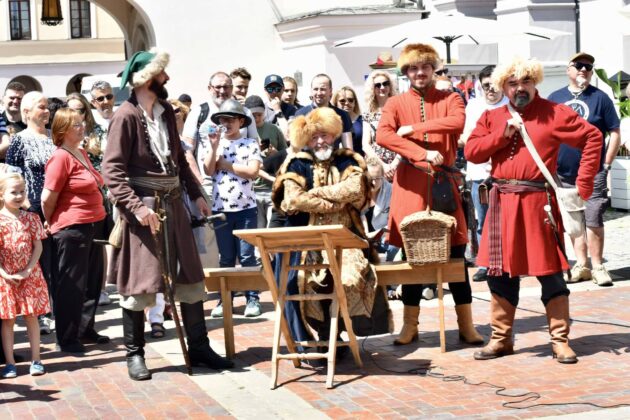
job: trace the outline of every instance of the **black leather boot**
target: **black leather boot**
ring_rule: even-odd
[[[330,335],[331,317],[330,313],[331,301],[327,300],[320,301],[323,310],[324,318],[323,322],[316,327],[319,341],[329,341]],[[336,346],[336,359],[341,360],[349,354],[350,348],[347,346]],[[343,329],[343,322],[340,317],[338,320],[338,326],[337,341],[342,343],[341,332]],[[322,346],[318,346],[318,352],[323,353],[329,352],[327,344]]]
[[[234,366],[233,362],[219,355],[210,347],[210,343],[207,334],[202,301],[191,304],[180,303],[181,313],[185,331],[187,336],[188,349],[191,365],[196,366],[204,365],[212,369],[228,369]]]
[[[151,379],[151,374],[146,366],[144,358],[144,347],[145,343],[144,336],[144,311],[132,311],[123,308],[123,334],[124,344],[127,351],[126,356],[129,377],[133,380],[139,381]]]

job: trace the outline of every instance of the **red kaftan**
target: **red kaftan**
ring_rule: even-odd
[[[444,165],[453,166],[455,162],[458,139],[463,130],[465,119],[465,108],[461,97],[455,93],[443,92],[430,87],[424,98],[425,123],[421,115],[421,95],[413,89],[407,92],[388,99],[383,111],[378,127],[376,137],[377,143],[399,154],[413,164],[423,166],[427,150],[437,150],[444,156]],[[398,167],[394,178],[389,217],[389,242],[396,246],[402,246],[402,240],[398,226],[407,215],[426,209],[429,184],[433,179],[425,172],[403,162]],[[452,245],[461,245],[467,243],[466,222],[456,185],[452,182],[453,193],[457,200],[457,210],[452,214],[457,220],[457,228],[453,233],[451,240]],[[402,138],[396,134],[399,127],[412,124],[415,133],[409,137]],[[424,133],[428,134],[428,144],[424,139]]]
[[[0,263],[8,274],[14,274],[20,272],[27,266],[33,251],[33,241],[42,239],[46,237],[42,224],[37,214],[20,210],[19,217],[15,218],[0,214]],[[14,319],[18,315],[39,315],[50,312],[47,286],[38,262],[28,278],[21,280],[17,286],[8,283],[4,278],[0,277],[0,319]]]
[[[556,273],[567,269],[568,265],[559,248],[551,225],[544,222],[546,214],[542,207],[548,203],[546,193],[542,191],[525,193],[501,193],[501,234],[503,262],[503,270],[511,276],[528,275],[540,276]],[[561,142],[583,150],[582,158],[576,183],[580,196],[585,199],[592,194],[594,177],[598,171],[602,141],[599,130],[588,123],[569,107],[537,97],[520,113],[530,137],[541,158],[551,173],[556,174],[558,153]],[[466,159],[476,164],[492,160],[491,176],[498,179],[510,179],[544,181],[544,178],[519,135],[516,141],[502,137],[508,120],[512,118],[506,106],[486,112],[480,118],[465,147]],[[484,228],[477,263],[481,266],[489,266],[489,229]],[[553,195],[553,208],[555,221],[562,221]],[[513,143],[515,147],[511,157]]]

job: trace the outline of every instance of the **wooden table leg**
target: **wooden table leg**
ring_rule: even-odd
[[[223,309],[224,340],[226,349],[226,356],[231,359],[235,354],[235,349],[234,332],[232,308],[232,298],[231,293],[228,289],[226,284],[227,280],[225,277],[220,277],[220,291]]]
[[[263,273],[268,285],[268,287],[272,297],[273,303],[276,304],[278,297],[278,285],[277,287],[275,276],[266,247],[261,239],[257,237],[257,246],[260,252],[263,269]],[[290,353],[297,353],[297,347],[292,337],[284,315],[281,319],[281,331],[283,336],[284,336],[287,347]],[[293,363],[294,367],[299,368],[301,364],[300,360],[294,358]],[[283,261],[286,259],[289,265],[290,253],[282,253],[283,257]]]
[[[275,389],[277,385],[279,362],[278,354],[280,349],[280,341],[282,321],[284,318],[284,309],[285,299],[289,269],[290,264],[289,263],[290,257],[289,253],[283,253],[280,278],[280,282],[276,304],[274,331],[274,334],[272,352],[272,364],[271,389]]]
[[[437,282],[438,294],[439,312],[440,334],[440,349],[443,354],[446,351],[445,328],[443,296],[443,272],[442,267],[437,267]]]
[[[342,249],[340,248],[335,249],[328,235],[324,233],[322,235],[330,266],[329,268],[331,272],[335,285],[335,292],[338,299],[339,309],[343,318],[347,333],[349,337],[349,346],[352,352],[356,365],[362,368],[362,363],[358,346],[357,340],[352,327],[352,322],[348,312],[346,296],[343,287],[341,270],[343,258]]]
[[[328,351],[327,364],[327,369],[326,388],[330,389],[333,388],[333,384],[336,362],[336,353],[337,345],[339,306],[338,299],[335,294],[329,309],[331,322],[330,327]]]

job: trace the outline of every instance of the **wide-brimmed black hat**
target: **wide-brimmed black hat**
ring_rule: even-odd
[[[252,119],[246,114],[242,105],[237,101],[233,99],[228,99],[222,103],[218,111],[211,115],[211,121],[215,123],[215,124],[219,124],[219,118],[223,116],[245,118],[245,123],[240,127],[245,127],[251,125]]]

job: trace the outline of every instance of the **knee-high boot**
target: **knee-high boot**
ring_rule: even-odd
[[[151,379],[151,374],[146,366],[144,356],[144,347],[145,343],[144,336],[144,311],[133,311],[123,308],[123,333],[124,344],[127,351],[126,356],[129,377],[134,380],[146,380]]]
[[[191,365],[195,366],[204,365],[213,369],[226,369],[234,366],[233,362],[220,356],[210,347],[210,343],[207,334],[202,301],[191,304],[183,303],[180,304],[182,318],[186,334]]]
[[[476,330],[472,320],[472,313],[471,304],[463,304],[455,306],[459,331],[459,336],[460,340],[468,344],[478,345],[484,342],[483,338]]]
[[[394,342],[395,345],[403,345],[408,344],[418,339],[418,330],[420,307],[417,305],[411,306],[406,304],[403,309],[403,325],[398,337]]]
[[[559,363],[568,364],[573,364],[579,362],[575,353],[569,346],[568,341],[568,336],[570,331],[569,304],[568,296],[562,295],[554,298],[549,301],[546,306],[546,310],[549,327],[549,332],[551,336],[551,340],[553,356]]]
[[[485,360],[497,358],[514,353],[512,335],[513,326],[516,308],[504,298],[492,292],[491,299],[491,318],[492,334],[488,344],[479,351],[474,353],[475,360]]]

